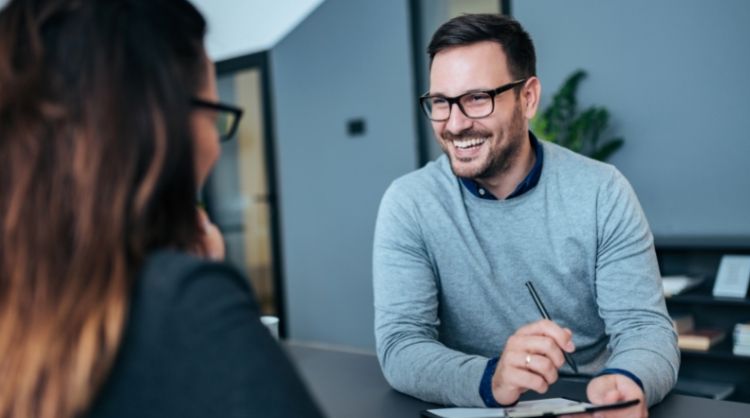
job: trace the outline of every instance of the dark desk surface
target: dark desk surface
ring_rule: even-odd
[[[318,348],[295,343],[285,343],[286,348],[312,392],[329,418],[418,418],[420,411],[438,406],[402,394],[390,388],[383,376],[375,356],[331,349]],[[750,417],[750,404],[714,400],[678,395],[669,395],[665,400],[650,410],[650,417],[655,418],[677,417],[684,418],[699,417],[722,418]],[[585,384],[578,382],[563,382],[553,386],[545,396],[564,396],[574,398],[582,398],[585,393]]]

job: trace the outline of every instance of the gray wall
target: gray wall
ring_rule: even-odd
[[[429,57],[426,51],[434,32],[439,28],[439,26],[452,17],[450,13],[450,6],[451,0],[418,0],[419,6],[418,6],[420,25],[420,30],[417,41],[417,60],[416,64],[418,73],[416,79],[419,84],[418,94],[422,94],[429,90]],[[426,156],[429,160],[433,160],[443,154],[439,144],[435,139],[432,127],[430,120],[420,113],[417,123],[423,126],[421,133],[426,144]]]
[[[706,1],[702,0],[621,1],[611,0],[525,0],[513,2],[512,13],[529,31],[538,49],[538,71],[544,88],[543,104],[548,103],[551,94],[574,69],[583,68],[590,73],[580,92],[583,105],[598,104],[608,106],[613,116],[613,131],[625,137],[626,145],[611,161],[629,178],[639,196],[657,239],[690,236],[750,236],[750,140],[747,122],[750,111],[750,55],[748,45],[750,38],[750,2],[743,0]]]
[[[286,298],[289,331],[292,339],[317,341],[370,349],[374,348],[371,272],[372,236],[379,198],[392,180],[416,167],[414,106],[408,9],[406,0],[327,0],[271,51],[280,200]],[[348,137],[346,125],[351,118],[365,118],[367,131],[364,136]]]

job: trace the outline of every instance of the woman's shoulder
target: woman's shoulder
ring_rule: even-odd
[[[241,349],[245,353],[257,353],[255,342],[263,330],[249,284],[242,274],[228,264],[208,261],[183,252],[171,250],[160,250],[149,255],[142,265],[131,294],[129,315],[126,323],[118,356],[105,386],[99,396],[90,417],[161,416],[211,416],[202,412],[217,408],[219,392],[228,393],[237,380],[237,370],[241,371],[242,359],[235,351]],[[185,411],[184,399],[192,399],[193,411]],[[225,361],[231,361],[235,368],[230,373]],[[243,340],[237,340],[237,333],[250,335]]]
[[[210,261],[187,253],[174,250],[158,250],[149,255],[142,265],[131,294],[129,318],[126,325],[123,345],[142,355],[160,355],[159,350],[153,350],[155,340],[161,348],[192,340],[200,336],[200,325],[222,322],[232,315],[233,309],[239,309],[247,314],[247,321],[258,315],[258,309],[249,283],[243,274],[227,263]]]
[[[211,261],[180,251],[168,249],[155,251],[146,258],[138,275],[133,291],[133,296],[131,302],[131,309],[155,308],[172,309],[177,309],[193,302],[199,302],[196,298],[204,299],[211,296],[215,297],[221,295],[247,297],[252,295],[249,283],[239,271],[228,263]]]
[[[191,279],[207,275],[224,277],[229,280],[240,279],[241,284],[246,282],[239,271],[228,263],[212,261],[181,251],[170,249],[162,249],[153,252],[147,256],[142,265],[139,274],[138,281],[150,290],[158,292],[171,292],[190,284]]]

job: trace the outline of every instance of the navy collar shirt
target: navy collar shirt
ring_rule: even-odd
[[[516,188],[506,199],[511,199],[519,196],[534,188],[537,185],[541,175],[543,164],[543,148],[533,133],[529,131],[530,142],[536,158],[534,165],[523,181],[518,184]],[[462,183],[467,190],[477,197],[489,200],[499,200],[490,191],[486,189],[473,179],[467,178],[459,177]]]

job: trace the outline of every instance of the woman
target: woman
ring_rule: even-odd
[[[319,416],[319,412],[285,356],[261,323],[246,280],[227,266],[206,261],[205,256],[221,252],[195,208],[197,190],[218,156],[217,110],[210,105],[217,99],[214,77],[202,45],[206,22],[186,0],[12,0],[0,14],[0,309],[0,417],[94,417]]]

